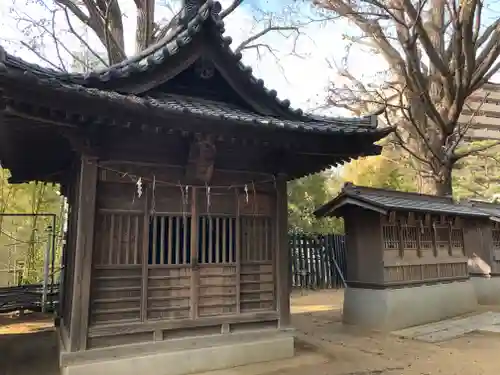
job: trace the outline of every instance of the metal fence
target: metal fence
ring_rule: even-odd
[[[335,288],[342,288],[345,286],[346,262],[346,253],[345,236],[336,234],[322,235],[315,235],[298,233],[290,234],[291,268],[292,286],[298,288],[320,289]]]
[[[56,285],[52,286],[52,290],[47,291],[45,297],[43,284],[33,284],[29,285],[5,287],[0,288],[0,313],[6,313],[20,310],[43,311],[54,311],[57,307],[58,286]],[[46,305],[42,309],[42,304]]]

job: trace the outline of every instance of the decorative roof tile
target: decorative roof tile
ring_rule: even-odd
[[[462,216],[489,217],[489,214],[475,208],[455,203],[452,198],[440,197],[415,193],[411,193],[357,186],[347,183],[337,197],[316,210],[314,214],[319,217],[328,216],[342,216],[341,208],[347,205],[358,205],[369,209],[370,206],[379,210],[384,211],[394,210],[399,211],[423,212],[427,213]]]

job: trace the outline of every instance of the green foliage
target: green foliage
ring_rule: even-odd
[[[289,225],[291,230],[295,231],[311,233],[343,233],[343,224],[342,220],[333,218],[316,219],[313,214],[314,210],[330,200],[336,193],[334,190],[329,187],[337,177],[333,175],[325,173],[318,173],[290,182],[288,186],[288,201]],[[340,187],[340,182],[337,187]]]
[[[34,183],[12,185],[8,183],[9,171],[0,168],[0,227],[0,285],[19,281],[24,283],[39,282],[43,276],[43,261],[48,239],[47,227],[53,224],[51,218],[32,216],[9,216],[5,214],[13,213],[54,213],[59,215],[61,208],[61,197],[58,192],[58,187]],[[58,219],[55,231],[57,237],[61,233],[60,220]],[[14,268],[19,275],[13,273]],[[17,276],[22,275],[21,281]]]
[[[292,230],[310,233],[343,233],[343,223],[341,219],[330,218],[316,219],[312,214],[316,209],[336,196],[345,182],[351,182],[357,185],[405,191],[416,191],[415,176],[414,170],[409,167],[406,161],[398,157],[398,153],[387,149],[379,156],[361,158],[345,165],[336,172],[328,172],[312,175],[289,183],[288,190],[288,200],[289,224]]]
[[[459,199],[467,198],[471,198],[491,200],[495,196],[500,194],[500,147],[493,147],[480,153],[469,156],[456,163],[454,168],[453,175],[454,196]],[[472,142],[468,145],[463,147],[464,152],[471,147],[475,149],[482,147],[488,147],[494,143],[491,141],[482,141],[480,142]]]
[[[362,158],[355,160],[348,164],[343,168],[342,177],[344,181],[349,181],[356,185],[403,191],[416,191],[415,177],[415,173],[406,163],[402,158],[398,158],[396,154],[385,152],[382,155]]]

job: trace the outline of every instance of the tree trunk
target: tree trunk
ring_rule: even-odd
[[[452,181],[452,166],[442,166],[440,170],[438,175],[433,175],[425,170],[420,176],[420,193],[439,196],[444,197],[451,197],[453,192]]]

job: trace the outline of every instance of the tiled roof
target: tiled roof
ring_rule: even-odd
[[[315,211],[315,215],[320,216],[336,216],[341,214],[337,211],[349,200],[349,204],[355,205],[358,201],[362,207],[371,206],[384,210],[395,210],[441,214],[448,214],[462,216],[489,217],[489,214],[472,207],[456,203],[450,198],[432,196],[414,193],[410,193],[356,186],[351,184],[346,184],[338,196]]]
[[[491,216],[496,218],[500,218],[500,204],[496,203],[480,201],[476,200],[470,200],[462,202],[462,204],[467,206],[472,207],[483,212],[487,213]]]
[[[233,53],[230,48],[231,37],[223,37],[224,24],[219,15],[221,7],[219,3],[212,0],[207,0],[204,4],[196,8],[188,1],[182,12],[177,16],[165,38],[137,55],[118,64],[86,74],[63,73],[26,62],[5,52],[0,46],[0,77],[12,73],[18,81],[21,72],[30,77],[30,84],[37,83],[62,92],[76,92],[87,97],[100,98],[116,103],[132,105],[136,108],[143,107],[200,115],[206,117],[264,126],[314,132],[340,132],[348,134],[361,133],[372,133],[378,135],[377,141],[390,133],[392,129],[377,129],[377,115],[358,118],[349,118],[321,117],[305,114],[300,109],[292,110],[288,100],[278,100],[276,91],[265,88],[263,80],[255,78],[252,74],[252,69],[242,64],[241,53]],[[190,98],[164,94],[160,97],[146,97],[134,96],[127,92],[115,92],[108,83],[127,79],[141,73],[153,70],[179,52],[182,47],[188,45],[196,34],[203,30],[209,32],[215,42],[220,44],[223,52],[232,59],[241,73],[241,80],[247,80],[247,85],[259,90],[263,95],[276,101],[279,106],[289,114],[286,119],[262,115],[227,104],[196,98]]]
[[[30,72],[41,78],[55,78],[65,83],[77,84],[86,87],[93,88],[98,87],[104,89],[99,84],[105,84],[112,81],[125,80],[134,75],[146,72],[155,69],[180,51],[182,47],[189,44],[195,35],[203,30],[205,25],[212,26],[216,31],[211,34],[215,41],[220,44],[223,50],[234,62],[239,69],[243,78],[253,87],[269,98],[273,99],[283,110],[287,111],[292,117],[302,121],[316,121],[315,116],[305,115],[301,109],[291,109],[289,99],[281,100],[277,97],[277,91],[265,88],[263,79],[257,79],[252,73],[252,68],[244,65],[241,61],[243,54],[233,52],[230,47],[232,41],[231,37],[223,37],[224,23],[219,15],[221,8],[220,4],[213,0],[208,0],[197,9],[183,9],[174,21],[169,33],[166,37],[135,56],[112,66],[85,74],[73,73],[64,73],[24,61],[7,53],[4,64],[8,67]],[[376,122],[376,116],[367,116],[363,121]],[[335,121],[337,120],[325,118],[322,122]]]
[[[19,77],[12,78],[17,81],[25,80],[26,84],[44,86],[62,94],[71,93],[92,99],[93,98],[106,101],[112,104],[122,105],[134,110],[145,111],[160,111],[157,113],[187,114],[220,120],[224,120],[261,127],[280,128],[298,131],[320,133],[365,134],[373,134],[376,139],[381,139],[393,130],[389,128],[379,129],[368,118],[339,118],[328,121],[314,120],[316,121],[285,120],[269,116],[264,116],[253,113],[231,104],[198,98],[169,94],[163,94],[159,97],[143,97],[121,94],[111,91],[106,91],[65,82],[55,78],[41,78],[28,72]],[[0,70],[0,81],[8,79],[8,75],[3,77]]]

